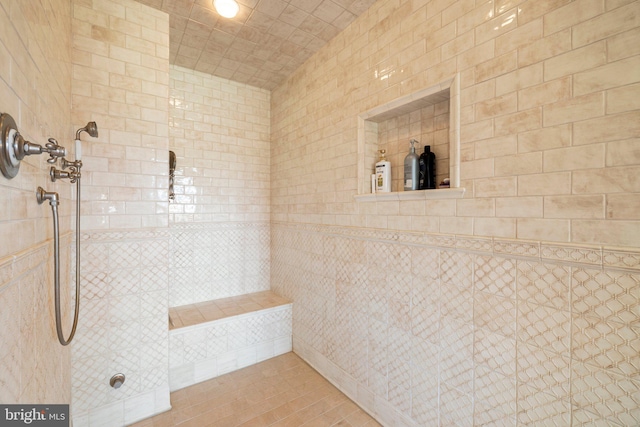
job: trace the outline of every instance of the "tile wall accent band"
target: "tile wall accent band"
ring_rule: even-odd
[[[0,259],[0,289],[5,285],[15,280],[23,274],[31,270],[36,266],[47,261],[53,248],[52,244],[52,240],[48,240],[20,252]],[[61,234],[60,238],[60,242],[61,247],[66,248],[72,243],[73,233],[69,232]]]
[[[272,222],[272,226],[284,227],[297,231],[317,233],[368,240],[374,240],[421,245],[432,247],[453,248],[464,251],[538,259],[606,267],[640,270],[640,249],[630,248],[612,248],[605,246],[601,246],[578,244],[563,244],[523,240],[515,240],[469,236],[396,231],[328,225],[304,224],[295,224],[280,222]]]

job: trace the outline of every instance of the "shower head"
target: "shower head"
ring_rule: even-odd
[[[88,122],[86,126],[77,130],[76,135],[76,140],[80,140],[80,133],[84,131],[88,133],[91,137],[98,137],[98,131],[97,127],[96,122],[92,121],[93,122]]]

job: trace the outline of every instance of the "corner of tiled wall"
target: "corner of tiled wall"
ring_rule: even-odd
[[[73,1],[73,123],[80,127],[90,120],[97,123],[99,135],[96,139],[83,134],[83,152],[82,313],[78,336],[72,345],[73,422],[75,426],[124,425],[169,409],[167,304],[169,244],[168,224],[169,92],[169,22],[167,14],[131,0],[106,0],[98,2]],[[110,377],[118,373],[125,373],[126,379],[122,387],[115,389],[109,385]]]
[[[64,285],[61,296],[64,308],[64,332],[69,333],[67,310],[71,286],[64,280],[69,269],[70,214],[73,210],[72,187],[66,182],[50,183],[46,156],[32,156],[21,161],[18,175],[10,180],[0,175],[0,295],[0,370],[0,401],[5,404],[67,404],[71,402],[70,351],[59,344],[54,324],[53,235],[52,215],[48,203],[38,207],[35,195],[36,187],[41,186],[60,195],[61,266]],[[22,137],[43,146],[51,136],[62,145],[68,147],[71,140],[70,126],[71,70],[71,10],[69,2],[58,2],[55,8],[40,2],[3,2],[0,6],[0,100],[0,112],[12,116]]]
[[[638,156],[640,67],[638,2],[633,0],[480,2],[423,0],[410,2],[377,2],[272,92],[272,289],[294,301],[294,349],[386,425],[633,425],[640,424],[637,352],[630,343],[638,341],[638,262],[640,251]],[[421,200],[373,196],[356,200],[368,171],[357,170],[374,147],[357,147],[360,115],[448,81],[459,75],[460,165],[462,199],[427,197]],[[395,179],[400,178],[410,136],[430,141],[429,120],[417,122],[417,111],[365,129],[378,135],[361,139],[389,145]]]

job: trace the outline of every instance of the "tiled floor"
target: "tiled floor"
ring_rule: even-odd
[[[170,329],[178,328],[216,320],[223,318],[291,303],[291,301],[270,291],[264,291],[248,294],[176,307],[169,308],[169,315],[171,320]]]
[[[149,419],[136,423],[131,427],[221,427],[244,426],[248,427],[269,426],[362,426],[371,427],[380,425],[294,353],[288,353],[260,363],[172,393],[171,398],[172,410]]]

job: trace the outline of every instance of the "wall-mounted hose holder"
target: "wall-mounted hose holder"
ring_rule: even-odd
[[[13,118],[9,114],[3,113],[0,116],[0,170],[6,178],[11,179],[17,175],[20,167],[20,162],[25,156],[29,155],[46,153],[50,154],[49,163],[55,163],[58,157],[62,157],[66,155],[66,149],[58,144],[55,139],[49,138],[48,143],[43,146],[25,140],[17,130],[17,126]]]

